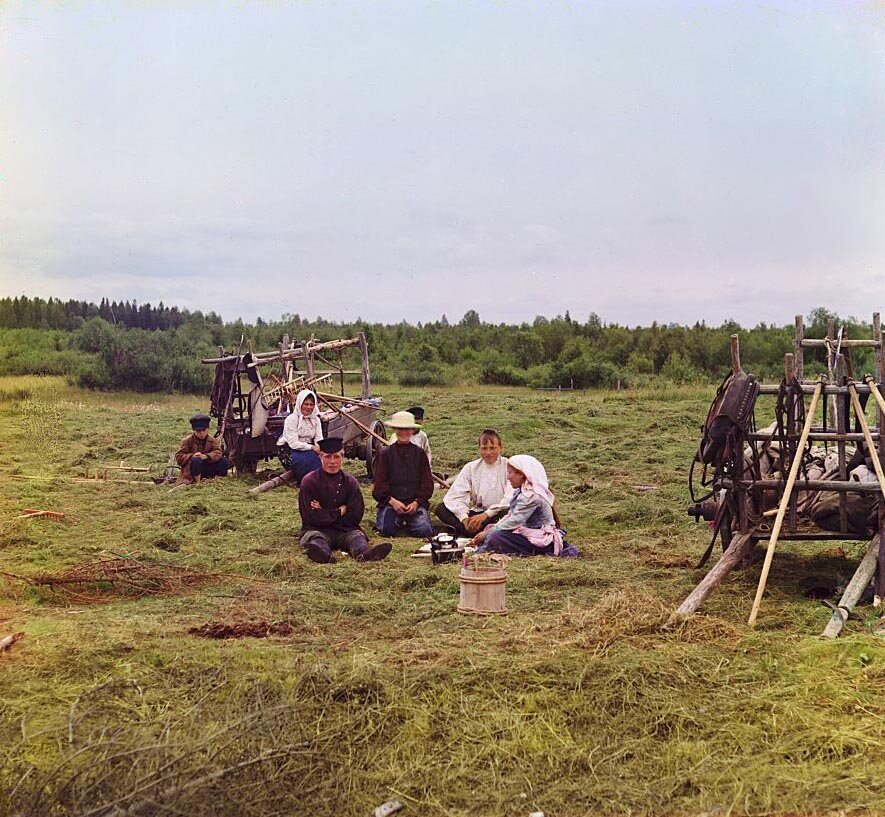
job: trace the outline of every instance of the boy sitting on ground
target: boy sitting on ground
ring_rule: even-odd
[[[229,464],[228,458],[224,455],[220,444],[216,438],[208,434],[210,419],[209,415],[198,413],[189,418],[193,432],[182,439],[175,459],[181,470],[175,483],[199,483],[201,479],[227,475]]]

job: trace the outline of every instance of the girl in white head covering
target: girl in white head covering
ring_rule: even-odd
[[[537,555],[577,555],[577,549],[564,543],[562,531],[556,525],[553,510],[554,496],[550,489],[546,471],[543,466],[535,457],[528,455],[516,455],[509,458],[507,467],[508,479],[515,490],[511,500],[509,512],[497,524],[482,531],[473,540],[480,552],[496,552],[522,556]]]
[[[509,458],[509,465],[523,474],[526,478],[521,487],[523,494],[530,495],[537,492],[552,508],[555,498],[549,487],[549,483],[545,468],[534,456],[518,454]]]

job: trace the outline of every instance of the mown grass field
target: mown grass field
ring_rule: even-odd
[[[756,630],[745,627],[760,567],[733,574],[699,615],[672,633],[660,626],[702,575],[693,568],[710,534],[685,516],[687,469],[712,389],[695,387],[657,391],[552,393],[513,389],[379,390],[390,410],[417,402],[427,407],[435,470],[451,473],[474,455],[477,431],[491,424],[504,435],[505,453],[533,453],[546,464],[569,536],[583,550],[580,560],[522,560],[509,566],[508,617],[477,619],[457,615],[457,565],[435,566],[408,557],[416,541],[400,538],[384,563],[314,565],[298,553],[296,493],[288,489],[250,496],[255,477],[228,478],[170,494],[165,487],[20,480],[13,475],[76,476],[88,467],[120,461],[162,467],[187,427],[187,416],[206,405],[199,398],[92,393],[69,388],[59,379],[1,379],[0,571],[26,577],[62,571],[118,554],[211,574],[200,585],[138,598],[124,584],[99,588],[101,603],[71,602],[61,591],[0,577],[0,634],[25,633],[0,659],[0,815],[366,815],[387,798],[401,799],[409,815],[549,815],[824,814],[885,812],[885,651],[871,615],[834,644],[817,638],[830,613],[802,595],[800,580],[811,575],[851,574],[865,544],[845,543],[842,557],[829,544],[781,545]],[[288,635],[210,641],[187,633],[194,626],[252,622],[283,624]],[[14,519],[26,507],[65,512],[65,522]],[[634,485],[660,486],[643,494]],[[346,466],[362,476],[361,462]]]

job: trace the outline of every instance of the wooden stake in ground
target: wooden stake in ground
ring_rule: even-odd
[[[755,598],[748,621],[749,626],[754,626],[759,611],[776,545],[790,501],[791,496],[815,414],[823,383],[819,379],[815,386],[810,405],[791,466],[787,481],[772,531]]]
[[[880,537],[877,533],[873,538],[866,553],[851,580],[845,589],[842,596],[829,621],[821,635],[825,638],[834,639],[840,634],[851,612],[875,573],[878,557]]]

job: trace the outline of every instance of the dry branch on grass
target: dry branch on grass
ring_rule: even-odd
[[[178,593],[203,586],[219,578],[252,581],[262,581],[233,574],[194,571],[187,568],[152,560],[140,560],[127,557],[99,558],[101,559],[58,573],[44,573],[29,577],[5,572],[0,575],[43,589],[64,600],[84,604],[97,603],[122,596],[136,598]]]

